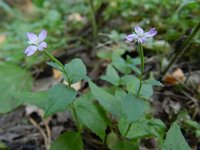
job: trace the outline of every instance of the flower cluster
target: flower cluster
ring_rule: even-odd
[[[149,38],[154,36],[158,33],[157,32],[155,28],[151,28],[148,32],[144,32],[144,31],[141,27],[137,26],[136,26],[134,30],[135,30],[135,33],[133,33],[129,35],[128,35],[125,37],[127,41],[131,41],[130,42],[135,40],[136,41],[141,43],[145,43],[148,37]]]
[[[29,32],[27,34],[28,39],[29,39],[28,43],[29,45],[25,50],[25,54],[28,56],[30,56],[34,54],[37,50],[42,51],[43,51],[44,48],[47,48],[47,43],[44,41],[47,35],[47,31],[43,29],[38,36],[36,34]]]

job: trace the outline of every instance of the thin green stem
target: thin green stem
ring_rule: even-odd
[[[61,67],[64,74],[66,75],[68,82],[69,86],[68,84],[69,88],[71,85],[71,79],[70,79],[66,70],[64,67],[64,65],[52,55],[47,51],[45,49],[44,52],[50,59]]]
[[[45,49],[44,52],[52,61],[56,63],[63,69],[64,68],[63,64],[52,55],[47,51]]]
[[[124,135],[124,137],[125,139],[127,135],[132,125],[133,124],[129,124],[129,125]]]
[[[192,32],[185,41],[182,45],[182,46],[179,47],[176,54],[174,56],[171,60],[167,67],[165,69],[161,74],[163,77],[171,67],[181,55],[185,53],[188,48],[190,43],[193,38],[198,32],[200,29],[200,21],[194,28]]]
[[[75,107],[74,102],[72,102],[72,108],[75,119],[75,122],[77,126],[79,132],[81,132],[81,128],[78,118],[77,113]]]
[[[138,97],[139,95],[142,87],[143,81],[144,67],[144,55],[142,45],[143,44],[139,43],[139,52],[141,63],[141,68],[140,66],[141,72],[139,77],[140,83],[139,84],[139,88],[137,94]]]
[[[97,27],[95,13],[94,4],[93,0],[86,0],[90,8],[91,20],[92,24],[93,36],[93,40],[95,40],[97,36]]]

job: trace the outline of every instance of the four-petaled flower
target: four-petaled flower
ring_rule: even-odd
[[[45,48],[47,48],[47,43],[44,41],[47,35],[47,31],[43,29],[38,36],[33,33],[28,32],[27,35],[28,39],[30,40],[28,41],[29,45],[25,50],[25,54],[28,56],[30,56],[34,54],[37,50],[41,51]]]
[[[157,32],[155,28],[151,28],[148,32],[144,32],[144,31],[141,27],[137,26],[135,28],[135,33],[131,33],[133,34],[128,35],[125,37],[127,41],[131,41],[130,42],[134,40],[138,42],[142,43],[146,42],[147,38],[149,38],[154,36],[158,33]]]

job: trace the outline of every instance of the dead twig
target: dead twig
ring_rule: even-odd
[[[49,147],[47,148],[50,148],[51,140],[51,131],[48,124],[49,120],[44,120],[44,124],[46,129],[47,135],[48,145]]]
[[[38,126],[38,124],[35,120],[30,117],[29,120],[33,125],[34,126],[38,129],[42,136],[43,137],[46,150],[49,150],[50,146],[50,143],[48,142],[48,138],[46,134],[40,126],[39,124]]]

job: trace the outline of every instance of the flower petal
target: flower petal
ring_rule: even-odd
[[[28,38],[30,42],[28,43],[35,44],[36,43],[38,38],[37,35],[33,34],[35,33],[28,32],[27,35]]]
[[[139,38],[138,41],[138,42],[143,43],[145,43],[147,39],[146,37],[141,37],[143,38]]]
[[[127,41],[131,41],[129,42],[133,41],[133,40],[138,38],[138,35],[134,34],[129,34],[131,35],[128,35],[125,37]]]
[[[25,53],[27,56],[31,56],[32,55],[37,51],[37,46],[31,45],[32,46],[28,46],[25,51]]]
[[[38,37],[40,42],[41,42],[45,39],[47,35],[47,31],[43,29],[40,33]]]
[[[155,28],[151,28],[148,32],[144,33],[144,37],[152,37],[156,35],[157,33],[157,32]]]
[[[43,41],[43,42],[38,45],[38,50],[41,51],[45,48],[47,48],[47,43]]]
[[[139,35],[143,35],[144,33],[144,31],[141,27],[137,26],[136,25],[135,30],[136,34]]]

